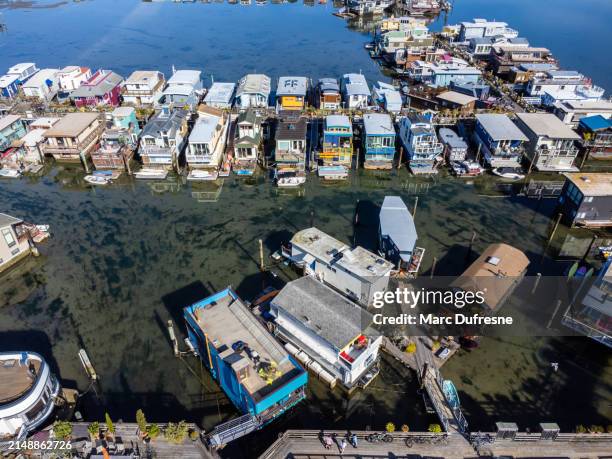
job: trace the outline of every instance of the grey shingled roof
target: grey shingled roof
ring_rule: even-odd
[[[372,316],[359,306],[310,276],[306,276],[287,284],[273,300],[273,304],[285,311],[305,327],[327,341],[340,350],[364,331],[371,322]]]

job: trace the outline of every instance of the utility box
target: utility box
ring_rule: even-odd
[[[554,423],[541,423],[539,424],[541,436],[540,438],[544,440],[555,440],[557,437],[560,431],[558,424]]]
[[[513,440],[518,432],[518,427],[516,423],[499,422],[495,424],[497,429],[496,438],[499,439],[508,439]]]

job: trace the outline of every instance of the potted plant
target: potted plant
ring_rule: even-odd
[[[440,425],[438,424],[430,424],[428,428],[428,432],[435,433],[441,433],[442,431],[442,429]]]
[[[138,426],[140,438],[143,439],[148,435],[147,428],[147,423],[146,418],[142,409],[138,409],[136,413],[136,422]]]
[[[393,433],[396,429],[395,424],[391,422],[388,422],[386,425],[386,431],[390,433]]]
[[[115,427],[111,418],[108,412],[106,412],[105,415],[105,422],[107,429],[107,439],[111,439],[111,441],[114,437],[115,431]]]
[[[406,347],[405,352],[409,354],[412,354],[416,352],[417,346],[416,348],[416,343],[412,342],[410,342]]]
[[[181,421],[178,423],[168,423],[164,432],[164,436],[168,442],[176,444],[181,444],[186,438],[188,434],[189,429],[185,421]]]
[[[156,424],[151,424],[147,426],[146,431],[146,436],[143,440],[148,443],[149,442],[154,439],[158,437],[160,433],[160,429],[158,425]]]
[[[401,427],[401,431],[405,433],[409,432],[409,426],[407,424],[403,424]]]
[[[72,432],[72,424],[67,421],[61,421],[59,420],[54,422],[53,427],[53,434],[56,439],[61,440],[66,440],[70,439]]]
[[[197,441],[200,437],[199,432],[196,430],[198,429],[190,429],[189,432],[189,437],[193,442]]]
[[[99,438],[100,428],[99,422],[95,421],[88,425],[87,429],[90,435],[92,442]]]

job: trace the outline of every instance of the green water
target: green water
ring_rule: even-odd
[[[378,207],[386,194],[400,195],[410,208],[418,195],[416,222],[420,246],[426,248],[423,273],[437,257],[436,274],[458,274],[466,267],[469,242],[475,230],[474,255],[493,242],[505,241],[524,250],[532,261],[532,271],[553,272],[564,267],[547,258],[540,264],[555,200],[537,201],[503,194],[491,176],[469,181],[452,178],[416,179],[403,170],[383,173],[360,171],[346,184],[329,185],[311,175],[303,191],[280,191],[261,175],[253,179],[226,178],[221,189],[217,184],[188,185],[176,180],[154,184],[123,178],[118,184],[92,189],[85,186],[82,170],[54,167],[42,178],[0,182],[2,211],[51,228],[52,238],[41,246],[42,257],[30,260],[3,278],[0,287],[0,347],[33,349],[47,356],[66,385],[85,390],[88,384],[76,352],[85,347],[101,379],[99,401],[90,391],[82,410],[90,418],[109,410],[115,419],[133,420],[136,409],[143,408],[152,420],[187,419],[208,428],[237,414],[194,357],[182,361],[174,357],[165,331],[168,318],[181,327],[181,308],[208,294],[232,285],[244,299],[250,299],[265,287],[293,276],[282,264],[271,269],[278,277],[258,273],[258,240],[263,239],[266,257],[298,230],[313,224],[339,239],[375,249]],[[501,412],[505,421],[515,420],[534,425],[543,420],[555,420],[565,427],[578,423],[603,423],[610,414],[610,352],[585,340],[555,339],[510,343],[484,342],[480,349],[454,357],[443,370],[445,377],[453,379],[464,401],[469,421],[478,429],[491,429]],[[261,448],[283,428],[383,428],[387,421],[409,424],[412,430],[426,428],[433,418],[425,413],[413,374],[386,361],[381,376],[371,387],[349,399],[311,381],[307,400],[276,424],[240,443],[236,447]],[[532,404],[551,375],[546,370],[556,350],[565,360],[546,393],[546,403]],[[582,393],[581,403],[563,414],[563,408],[574,391]],[[354,233],[352,223],[358,200],[360,225]],[[581,348],[580,360],[571,363],[572,348]],[[525,415],[535,410],[541,417]]]

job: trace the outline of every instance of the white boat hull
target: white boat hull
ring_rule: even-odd
[[[151,170],[143,169],[133,174],[136,179],[155,180],[163,180],[168,176],[168,171],[164,170]]]

